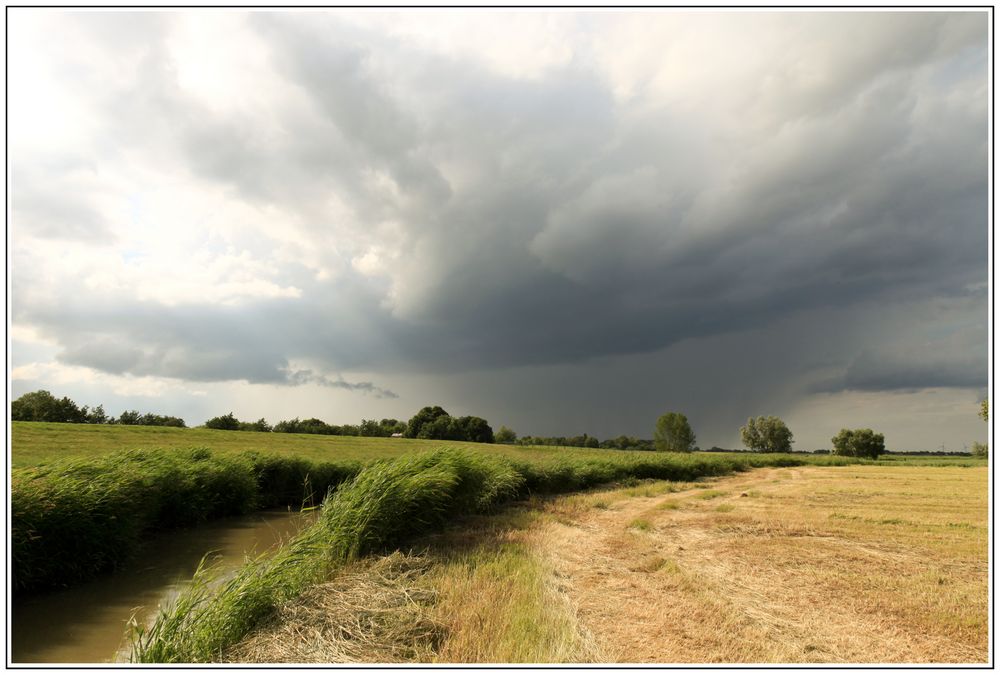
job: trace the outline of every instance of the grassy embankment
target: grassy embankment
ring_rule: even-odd
[[[37,467],[14,469],[11,476],[12,581],[16,593],[71,585],[125,564],[148,532],[189,525],[209,519],[281,506],[297,507],[319,503],[331,488],[360,471],[358,462],[312,462],[294,457],[252,452],[221,454],[204,449],[119,451],[96,458],[59,460]]]
[[[276,617],[223,655],[226,660],[257,663],[436,662],[899,663],[903,662],[974,663],[988,659],[987,471],[983,468],[858,466],[767,469],[693,483],[655,482],[523,502],[496,515],[466,518],[439,534],[415,540],[412,551],[346,564],[332,579],[282,607]]]
[[[452,448],[372,463],[325,501],[322,518],[271,557],[251,562],[218,590],[201,574],[172,607],[162,613],[148,632],[136,633],[133,660],[145,662],[203,662],[221,659],[225,651],[285,603],[326,578],[337,567],[369,554],[397,547],[416,535],[433,530],[457,516],[483,512],[528,495],[570,492],[616,481],[650,479],[688,481],[707,476],[718,476],[758,466],[795,466],[807,461],[826,464],[844,463],[843,459],[778,456],[748,456],[684,455],[665,453],[606,453],[595,459],[564,454],[555,460],[519,461],[499,455]]]

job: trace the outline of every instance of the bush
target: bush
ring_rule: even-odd
[[[977,442],[973,442],[971,449],[971,453],[973,457],[982,458],[988,457],[989,453],[989,449],[987,444]]]

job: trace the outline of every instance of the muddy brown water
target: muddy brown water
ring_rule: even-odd
[[[72,588],[17,599],[12,606],[11,639],[11,658],[14,663],[100,663],[126,659],[124,635],[127,623],[134,612],[137,621],[149,623],[160,604],[175,596],[190,580],[203,556],[210,553],[223,570],[231,570],[240,565],[248,554],[258,554],[271,549],[294,534],[316,515],[282,511],[257,513],[249,516],[219,520],[193,528],[162,534],[147,542],[126,569]]]

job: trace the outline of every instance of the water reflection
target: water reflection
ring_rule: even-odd
[[[223,569],[232,569],[242,563],[246,556],[264,552],[295,533],[312,515],[284,512],[263,512],[250,516],[220,520],[194,528],[164,534],[148,541],[127,569],[70,589],[17,599],[12,608],[12,660],[17,663],[97,663],[111,661],[122,646],[127,621],[134,612],[140,622],[151,618],[159,604],[171,597],[191,578],[203,556],[211,551]]]

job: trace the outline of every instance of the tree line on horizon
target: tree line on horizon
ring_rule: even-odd
[[[120,425],[186,427],[184,420],[178,417],[151,413],[142,414],[135,410],[125,410],[117,417],[107,415],[102,404],[91,409],[86,405],[81,407],[68,397],[57,398],[44,389],[22,395],[11,403],[11,421],[24,421],[89,424],[116,424]]]
[[[295,433],[371,437],[401,437],[436,440],[453,440],[483,443],[516,444],[526,446],[541,445],[598,449],[686,452],[701,451],[686,415],[670,411],[657,419],[652,440],[623,435],[603,441],[586,433],[571,437],[519,436],[505,425],[495,433],[486,420],[476,416],[453,417],[440,406],[425,406],[406,422],[391,418],[362,420],[360,424],[332,425],[316,418],[283,420],[272,426],[263,418],[253,422],[240,421],[232,412],[206,420],[203,426],[210,429],[282,433]],[[22,395],[11,403],[11,421],[186,427],[184,420],[178,417],[126,410],[116,418],[107,415],[102,405],[92,408],[78,405],[67,397],[57,398],[44,389]],[[739,431],[744,445],[752,452],[792,452],[793,434],[780,418],[773,416],[749,417]],[[876,459],[885,452],[884,435],[869,429],[844,429],[831,439],[832,449],[821,449],[814,452]],[[989,447],[977,442],[972,445],[972,456],[987,457]],[[978,413],[983,420],[988,420],[988,401],[983,400]],[[941,453],[924,451],[915,454],[944,454],[955,455],[968,453]],[[732,452],[714,446],[706,452]]]

